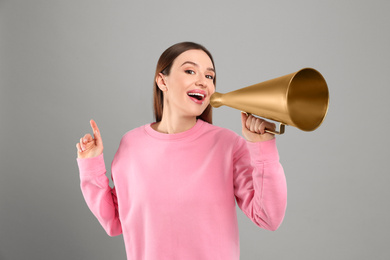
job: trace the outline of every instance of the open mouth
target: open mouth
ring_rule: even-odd
[[[190,92],[191,93],[187,93],[187,95],[199,101],[203,101],[205,97],[205,95],[200,93],[196,93]]]

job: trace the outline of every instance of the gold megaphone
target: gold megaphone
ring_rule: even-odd
[[[218,107],[225,105],[249,113],[275,121],[280,122],[280,127],[279,132],[267,130],[265,131],[276,134],[283,134],[285,129],[284,125],[289,125],[294,126],[303,131],[312,131],[321,125],[327,113],[329,101],[329,94],[326,82],[322,75],[314,69],[310,68],[305,68],[296,72],[237,90],[224,94],[216,92],[210,97],[210,104],[214,107]]]

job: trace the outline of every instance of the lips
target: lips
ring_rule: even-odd
[[[187,94],[190,98],[193,101],[198,104],[202,104],[206,97],[207,96],[205,91],[197,89],[193,90],[191,90],[187,92]]]

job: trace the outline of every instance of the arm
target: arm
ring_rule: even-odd
[[[234,179],[235,193],[238,205],[243,211],[256,225],[269,230],[276,230],[280,225],[284,217],[287,201],[287,192],[286,181],[283,169],[279,161],[279,155],[276,146],[275,138],[270,134],[264,132],[265,128],[274,128],[275,126],[266,121],[242,114],[243,135],[247,140],[246,142],[240,138],[235,154],[234,161]]]
[[[113,236],[120,235],[122,232],[118,211],[118,207],[115,189],[109,186],[109,181],[105,174],[106,172],[103,156],[103,154],[96,157],[83,159],[79,158],[77,160],[80,172],[81,188],[83,195],[88,206],[107,233],[108,235]]]
[[[81,138],[79,143],[76,144],[78,155],[77,162],[79,167],[81,184],[81,189],[86,202],[90,209],[110,236],[118,235],[122,233],[121,225],[118,213],[118,207],[115,189],[110,187],[109,184],[108,179],[105,174],[106,170],[103,157],[103,144],[100,132],[95,122],[91,119],[90,123],[94,133],[94,137],[88,134]]]
[[[287,201],[287,191],[286,182],[283,169],[279,162],[279,158],[276,146],[275,139],[257,143],[251,143],[241,140],[234,165],[234,180],[235,194],[238,205],[249,218],[257,225],[265,229],[275,231],[280,225],[284,217]]]

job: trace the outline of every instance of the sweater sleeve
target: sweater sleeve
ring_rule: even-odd
[[[106,171],[103,154],[96,157],[83,159],[77,158],[80,175],[82,193],[89,208],[98,220],[109,236],[113,236],[120,235],[122,232],[118,211],[118,206],[115,188],[111,188],[109,185],[109,181],[106,175]]]
[[[252,143],[240,138],[235,154],[234,163],[234,186],[237,203],[241,210],[258,226],[265,229],[274,231],[280,226],[284,218],[287,202],[287,192],[286,181],[283,168],[279,162],[279,155],[276,147],[276,143],[275,139],[263,142]]]

